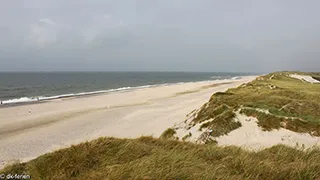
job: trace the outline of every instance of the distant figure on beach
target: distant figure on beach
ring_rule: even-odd
[[[4,102],[0,101],[0,105],[4,104],[2,103]]]

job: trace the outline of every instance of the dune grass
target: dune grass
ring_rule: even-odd
[[[224,112],[215,117],[214,119],[205,123],[200,126],[200,130],[202,130],[204,128],[212,129],[214,130],[211,134],[211,136],[216,137],[218,137],[222,135],[226,135],[227,134],[233,130],[238,128],[241,127],[241,123],[234,120],[234,119],[236,115],[232,110],[228,110]]]
[[[41,156],[38,158],[27,163],[16,164],[6,168],[0,173],[23,174],[30,174],[33,180],[44,179],[62,180],[113,179],[267,179],[271,180],[276,179],[303,179],[303,180],[320,178],[320,150],[316,149],[303,151],[280,145],[258,152],[249,152],[237,147],[220,147],[210,144],[206,145],[202,144],[195,144],[173,140],[157,139],[150,137],[143,137],[136,139],[128,139],[102,138],[89,142],[84,143]]]
[[[173,128],[169,128],[167,129],[161,134],[160,138],[165,139],[175,139],[174,134],[175,136],[176,132]]]
[[[182,141],[186,141],[187,140],[191,137],[192,137],[192,133],[190,131],[188,134],[183,137],[182,136]]]
[[[281,127],[297,132],[306,132],[316,136],[320,136],[320,84],[313,84],[289,77],[289,74],[299,73],[297,72],[276,72],[258,78],[250,83],[244,84],[236,88],[230,89],[228,91],[215,93],[210,99],[199,111],[197,115],[192,121],[194,124],[203,122],[204,120],[214,119],[209,126],[213,127],[226,120],[229,118],[219,118],[223,113],[231,111],[235,112],[239,110],[247,108],[258,109],[268,112],[270,114],[254,112],[258,118],[259,124],[265,130],[277,129]],[[305,75],[315,76],[316,74],[302,73]],[[234,126],[229,125],[229,131],[233,130]],[[244,111],[248,115],[252,115],[252,112]],[[231,124],[235,121],[228,120]],[[289,121],[286,117],[290,117],[291,121]],[[281,126],[281,124],[288,124],[285,126]]]

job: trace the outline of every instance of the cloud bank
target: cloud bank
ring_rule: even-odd
[[[129,1],[109,1],[99,0],[95,1],[75,0],[66,1],[58,0],[54,1],[42,0],[23,1],[0,1],[0,71],[34,71],[53,70],[120,71],[221,71],[244,72],[263,72],[281,70],[292,70],[319,71],[320,64],[318,48],[320,44],[319,30],[320,26],[318,7],[320,2],[313,0],[307,2],[297,1],[254,1],[250,0],[240,1],[216,1],[202,0],[198,1],[186,0],[177,0],[149,1],[145,0]]]

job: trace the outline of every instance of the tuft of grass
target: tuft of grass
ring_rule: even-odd
[[[217,147],[214,143],[202,144],[195,144],[173,140],[157,139],[150,137],[142,137],[137,139],[128,139],[102,138],[89,142],[84,143],[41,156],[29,162],[10,166],[1,171],[0,174],[4,173],[30,174],[33,180],[62,180],[111,179],[210,179],[267,179],[271,180],[282,179],[316,179],[320,178],[320,149],[307,150],[303,151],[281,145],[276,146],[257,152],[250,152],[234,146],[222,147]]]
[[[190,132],[182,138],[182,141],[186,141],[188,138],[192,137],[192,133]]]
[[[212,120],[203,124],[200,126],[200,130],[204,129],[202,128],[207,128],[213,130],[213,131],[211,134],[211,136],[216,137],[218,137],[222,135],[226,135],[233,130],[234,130],[242,126],[240,122],[236,121],[235,120],[236,115],[232,110],[228,110],[217,116]]]
[[[173,128],[169,128],[167,129],[161,134],[160,138],[165,139],[174,139],[175,137],[173,136],[177,133],[176,132]]]
[[[273,115],[268,114],[261,112],[258,111],[253,109],[241,109],[240,113],[249,116],[256,117],[258,120],[258,126],[260,126],[263,130],[268,131],[272,130],[273,129],[277,129],[281,128],[281,122],[283,122],[286,120],[285,118],[277,117]]]
[[[208,106],[203,106],[200,111],[196,117],[193,121],[195,123],[200,123],[206,121],[207,119],[211,119],[215,118],[220,115],[226,111],[230,109],[227,105],[223,104],[222,105],[212,108],[208,108]]]

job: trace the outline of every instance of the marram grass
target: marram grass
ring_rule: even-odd
[[[234,146],[225,147],[221,147],[211,144],[194,144],[175,140],[157,139],[150,137],[143,137],[136,139],[128,139],[102,138],[74,146],[41,156],[27,163],[16,164],[6,168],[1,173],[31,174],[32,179],[72,180],[103,179],[197,179],[265,179],[271,180],[276,179],[299,179],[303,180],[320,178],[320,150],[316,149],[305,150],[303,151],[280,145],[257,152],[250,152]]]

